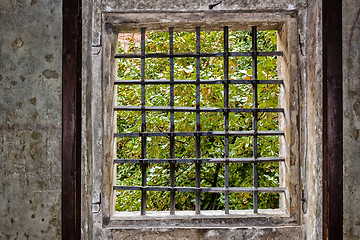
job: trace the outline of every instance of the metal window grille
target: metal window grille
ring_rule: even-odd
[[[274,112],[283,113],[283,108],[258,108],[258,101],[257,84],[283,84],[283,80],[258,80],[257,60],[259,56],[282,56],[283,52],[257,52],[257,26],[252,26],[252,52],[229,52],[229,34],[228,27],[224,26],[223,31],[224,45],[223,52],[200,52],[200,27],[196,27],[196,53],[174,53],[173,40],[173,28],[169,27],[169,53],[145,53],[145,28],[141,28],[141,54],[115,54],[114,58],[141,58],[141,80],[131,80],[115,81],[115,85],[141,85],[141,106],[115,106],[114,111],[136,111],[141,112],[141,132],[123,133],[115,133],[113,137],[118,138],[141,137],[141,159],[114,159],[113,164],[141,164],[142,186],[113,186],[113,191],[130,190],[141,191],[141,215],[146,215],[146,199],[147,191],[170,191],[170,215],[175,214],[175,192],[195,192],[195,213],[200,215],[201,205],[201,192],[208,192],[225,193],[225,214],[229,214],[229,193],[253,193],[253,212],[258,213],[258,193],[279,193],[284,192],[284,188],[278,187],[258,187],[258,162],[280,162],[285,160],[281,157],[258,157],[258,136],[279,136],[284,135],[284,131],[258,131],[258,113]],[[201,187],[200,180],[201,163],[225,163],[225,187]],[[229,187],[229,163],[253,163],[253,187]],[[245,84],[252,85],[253,97],[253,108],[229,108],[229,84]],[[224,96],[223,108],[200,107],[200,84],[222,84],[224,88]],[[205,57],[223,57],[224,65],[224,80],[210,80],[200,79],[200,59]],[[252,80],[229,80],[229,57],[240,57],[238,56],[252,57]],[[146,58],[168,58],[170,65],[170,80],[145,79],[145,62]],[[230,136],[253,136],[253,158],[229,158],[229,140]],[[145,85],[170,85],[170,106],[145,106]],[[170,186],[147,186],[147,167],[149,163],[170,163]],[[168,137],[170,141],[170,158],[164,159],[151,159],[147,158],[146,142],[148,137],[156,136]],[[203,158],[200,149],[201,136],[224,136],[224,158]],[[196,88],[196,107],[174,107],[174,84],[194,84]],[[183,57],[194,57],[196,61],[196,80],[174,80],[174,59]],[[147,132],[146,121],[146,112],[155,112],[170,112],[170,132]],[[195,187],[176,187],[175,167],[176,163],[195,163]],[[174,140],[176,136],[195,136],[196,158],[175,158]],[[224,131],[201,131],[200,124],[200,117],[202,112],[222,112],[224,119]],[[175,132],[174,112],[196,112],[196,127],[194,132]],[[229,131],[229,113],[242,113],[252,113],[252,131]]]

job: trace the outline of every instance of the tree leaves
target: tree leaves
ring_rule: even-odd
[[[229,84],[229,108],[253,108],[252,85]],[[229,163],[230,187],[251,187],[253,183],[253,164]],[[224,107],[223,84],[200,85],[200,107]],[[201,187],[224,187],[224,164],[201,164]],[[116,185],[141,186],[141,168],[139,164],[118,164],[117,168]],[[224,79],[224,64],[222,56],[221,57],[201,58],[200,79]],[[146,85],[146,106],[169,106],[170,96],[170,85]],[[165,58],[146,59],[145,79],[170,79],[170,67],[169,60]],[[119,159],[135,159],[141,157],[141,138],[118,138],[116,152]],[[251,57],[230,57],[229,62],[229,79],[252,79]],[[170,164],[148,164],[147,180],[149,186],[170,186]],[[116,211],[140,211],[141,191],[116,191]],[[258,163],[259,186],[268,187],[279,187],[279,163]],[[253,157],[253,137],[229,137],[230,158]],[[224,158],[224,137],[201,137],[201,156],[208,158]],[[137,112],[128,112],[124,111],[117,114],[117,132],[141,132],[141,114]],[[174,80],[189,79],[196,80],[196,58],[174,58]],[[170,148],[170,140],[166,137],[147,137],[147,158],[169,158]],[[266,85],[258,84],[258,100],[259,108],[276,108],[278,105],[279,85]],[[117,89],[117,105],[140,106],[141,93],[140,86],[119,85]],[[118,63],[118,80],[140,80],[141,61],[137,59],[120,59]],[[156,52],[169,53],[169,34],[162,32],[146,32],[146,53]],[[194,107],[196,102],[195,85],[174,85],[174,106]],[[152,132],[169,131],[170,113],[162,112],[146,112],[147,131]],[[201,52],[223,52],[223,32],[211,32],[201,32]],[[195,52],[196,48],[195,32],[174,32],[174,52]],[[248,31],[229,32],[229,45],[230,51],[242,52],[251,50],[251,35]],[[176,186],[195,187],[195,164],[176,164]],[[195,158],[195,137],[175,137],[175,158]],[[258,80],[277,79],[276,57],[258,57]],[[229,127],[231,131],[252,131],[252,113],[229,113]],[[222,113],[201,113],[201,131],[224,131],[224,119]],[[275,136],[266,136],[259,138],[258,147],[260,157],[279,156],[279,138]],[[195,132],[195,113],[177,112],[173,114],[175,119],[175,132]],[[147,209],[160,211],[169,209],[169,192],[147,192]],[[140,53],[140,34],[123,34],[119,46],[119,53]],[[258,31],[258,51],[276,51],[277,37],[276,31]],[[212,193],[203,193],[201,197],[202,209],[224,209],[224,194]],[[252,209],[252,193],[230,193],[230,209]],[[278,130],[278,113],[258,114],[258,127],[259,131]],[[194,210],[195,193],[176,193],[176,210]],[[259,208],[277,208],[279,204],[279,194],[259,194]]]

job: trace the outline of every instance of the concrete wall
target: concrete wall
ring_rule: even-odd
[[[360,239],[360,151],[360,2],[356,0],[345,0],[343,3],[343,94],[344,128],[343,126],[344,136],[344,186],[344,239]]]
[[[62,0],[46,1],[33,0],[13,1],[2,1],[0,3],[0,239],[60,239],[61,231],[61,104],[62,34]]]
[[[61,239],[61,85],[62,1],[18,0],[0,0],[0,185],[0,239]],[[168,239],[174,238],[191,239],[274,239],[321,239],[321,140],[321,88],[321,1],[292,0],[240,1],[226,0],[213,10],[248,10],[279,11],[298,10],[298,22],[300,38],[299,51],[299,67],[302,72],[300,79],[300,106],[302,110],[299,141],[302,142],[300,163],[303,195],[306,200],[302,205],[301,227],[297,227],[296,234],[289,235],[289,228],[265,228],[254,230],[250,228],[234,228],[230,231],[222,229],[215,231],[211,229],[192,230],[188,229],[149,229],[145,231],[136,228],[125,230],[108,229],[103,232],[101,215],[92,214],[91,203],[98,200],[99,188],[92,183],[101,180],[92,178],[94,171],[101,171],[94,161],[102,157],[100,153],[93,150],[101,146],[101,133],[97,130],[102,127],[101,121],[94,124],[89,118],[98,114],[100,110],[98,106],[91,105],[89,99],[99,96],[102,87],[92,80],[98,78],[101,46],[100,36],[102,24],[101,12],[186,10],[195,11],[208,10],[208,4],[213,1],[204,0],[194,1],[187,0],[169,1],[137,1],[133,0],[119,1],[112,0],[91,2],[84,0],[83,39],[84,37],[83,134],[83,182],[84,199],[82,213],[84,217],[82,230],[84,239],[141,239],[145,238]],[[360,38],[360,7],[357,0],[344,0],[343,8],[344,113],[344,239],[360,239],[360,233],[360,168],[359,164],[360,148],[359,134],[360,124],[360,56],[359,52]],[[93,219],[97,223],[95,229],[92,223]]]

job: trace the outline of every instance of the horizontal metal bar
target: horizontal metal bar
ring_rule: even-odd
[[[203,53],[196,54],[198,53],[174,53],[170,55],[169,53],[148,53],[144,55],[138,54],[115,54],[115,58],[159,58],[164,58],[177,57],[220,57],[224,56],[222,52],[214,52],[210,53],[210,52],[207,53],[203,52]]]
[[[159,85],[163,84],[166,85],[175,84],[173,85],[180,84],[197,84],[197,80],[176,80],[172,81],[168,80],[145,80],[144,84],[147,85]],[[283,84],[283,80],[230,80],[226,83],[231,84]],[[143,81],[139,80],[123,80],[119,81],[115,81],[114,85],[141,85]],[[199,80],[200,85],[201,84],[224,84],[226,80]]]
[[[163,136],[161,137],[180,136],[272,136],[277,136],[284,135],[284,131],[256,131],[258,132],[250,131],[230,131],[226,132],[222,131],[199,131],[197,132],[143,132],[121,133],[116,133],[115,132],[114,137],[140,137],[144,136],[149,137]]]
[[[249,109],[251,108],[227,108],[229,109],[222,108],[218,108],[204,107],[197,110],[195,107],[180,107],[158,106],[148,106],[144,107],[138,106],[115,106],[114,109],[116,111],[151,111],[172,112],[198,112],[196,111],[203,112],[237,112],[235,113],[246,112],[252,113],[255,112],[284,112],[283,108],[264,108],[266,109],[255,108]]]
[[[224,56],[224,52],[202,52],[198,53],[175,53],[171,54],[167,53],[158,53],[136,54],[115,54],[115,58],[166,58],[170,58],[170,56],[175,58],[182,57],[222,57]],[[274,51],[276,52],[229,52],[228,55],[230,57],[252,57],[253,55],[258,56],[283,56],[283,52],[279,51]]]
[[[278,193],[285,192],[285,188],[275,187],[260,187],[256,188],[252,187],[245,188],[247,187],[231,187],[227,188],[223,187],[202,187],[198,188],[194,187],[175,187],[153,186],[144,186],[146,187],[138,186],[113,186],[113,190],[133,190],[140,191],[144,189],[144,190],[149,191],[165,191],[188,192],[194,192],[198,191],[203,192],[213,192],[222,193],[227,192],[231,193],[232,192],[253,193],[257,192],[268,193]]]
[[[198,161],[202,163],[223,163],[226,161],[225,158],[170,158],[168,159],[114,159],[114,164],[133,164],[145,162],[150,163],[168,163],[172,162],[179,163],[194,163]],[[282,162],[286,160],[282,157],[261,157],[256,159],[252,158],[228,158],[228,162],[231,163],[244,163],[265,162]]]
[[[249,56],[249,57],[254,55],[257,56],[283,56],[283,52],[281,51],[276,51],[274,52],[229,52],[229,57],[236,57]]]

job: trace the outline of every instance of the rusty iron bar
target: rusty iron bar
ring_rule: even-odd
[[[199,188],[195,187],[175,187],[153,186],[148,186],[144,187],[140,186],[113,186],[113,190],[126,190],[145,191],[165,191],[188,192],[205,192],[224,193],[227,191],[231,193],[259,193],[257,192],[266,193],[281,193],[285,192],[285,188],[275,187],[240,187],[230,187],[226,189],[227,188],[221,187],[203,187]]]
[[[167,53],[149,53],[147,54],[115,54],[115,58],[144,58],[142,57],[149,58],[169,58],[171,54]],[[283,56],[283,52],[279,52],[274,52],[228,52],[228,56],[231,57],[251,57],[255,54],[258,56]],[[199,53],[173,53],[171,56],[175,58],[186,57],[224,57],[225,52],[218,52],[214,53],[208,52],[203,52]]]
[[[153,163],[161,163],[166,164],[171,162],[180,163],[194,163],[197,161],[201,161],[201,163],[225,163],[225,158],[171,158],[167,159],[114,159],[114,164],[131,164],[144,162]],[[284,162],[285,159],[282,157],[260,157],[256,159],[256,161],[261,162]],[[230,163],[251,163],[255,162],[255,158],[229,158],[226,160]]]
[[[146,90],[144,82],[145,82],[145,28],[141,28],[141,56],[142,54],[141,63],[141,82],[142,80],[141,89],[141,131],[142,133],[146,132],[146,113],[145,109],[146,101]],[[143,162],[141,163],[142,179],[142,186],[146,186],[147,184],[147,162]],[[141,215],[145,215],[146,213],[146,189],[142,189],[141,200]],[[141,139],[141,158],[144,159],[146,158],[146,144],[147,146],[146,140],[146,136],[142,134]]]
[[[225,184],[225,189],[227,190],[229,187],[229,133],[228,135],[229,129],[229,110],[228,112],[229,106],[229,37],[228,28],[226,25],[223,30],[224,38],[224,93],[224,107],[225,111],[223,112],[224,118],[224,128],[225,132],[224,141],[224,154],[225,162],[224,166]],[[229,214],[229,192],[225,191],[225,214]]]
[[[201,57],[200,48],[200,27],[196,27],[196,82],[196,109],[195,107],[196,115],[196,121],[195,132],[196,130],[195,140],[196,158],[199,159],[201,158],[201,153],[200,149],[201,139],[199,134],[197,134],[201,131],[200,118],[200,55]],[[196,189],[195,210],[195,214],[200,214],[201,206],[201,190],[200,192],[201,184],[201,162],[196,160],[195,165],[195,181]]]
[[[169,27],[169,46],[170,56],[169,60],[170,68],[170,107],[174,107],[174,84],[172,84],[174,81],[174,63],[172,55],[173,55],[173,27]],[[171,184],[170,182],[171,187],[175,187],[175,179],[176,181],[175,172],[175,165],[176,163],[174,161],[170,160],[170,178]],[[175,192],[173,189],[170,193],[170,215],[174,215],[175,213]],[[175,136],[171,134],[170,135],[170,158],[175,158]],[[170,111],[170,133],[175,131],[174,111]]]
[[[195,80],[176,80],[172,81],[166,80],[145,80],[144,84],[149,85],[160,85],[165,84],[163,85],[186,84],[195,84],[198,82]],[[283,80],[243,80],[237,79],[233,80],[229,79],[228,84],[252,84],[256,83],[257,84],[283,84]],[[142,84],[141,80],[122,80],[118,81],[115,81],[115,85],[140,85]],[[200,78],[200,84],[225,84],[225,80],[201,80]]]
[[[116,111],[151,111],[172,112],[170,111],[179,112],[225,112],[225,111],[237,113],[253,113],[258,112],[256,113],[275,112],[279,112],[283,113],[285,111],[281,108],[266,108],[262,109],[258,108],[217,108],[205,107],[198,109],[195,107],[179,107],[157,106],[147,106],[143,107],[135,106],[115,106],[114,109]]]
[[[253,140],[253,157],[255,161],[254,160],[253,167],[253,187],[256,188],[258,187],[258,165],[257,161],[258,153],[257,143],[258,145],[257,130],[258,112],[254,110],[253,115],[253,130],[255,134],[254,133]],[[257,79],[257,30],[256,26],[252,26],[252,30],[252,77],[253,79]],[[258,107],[258,98],[257,85],[255,81],[253,84],[253,106],[256,110]],[[257,192],[253,192],[253,207],[254,213],[258,213],[258,196]]]
[[[164,137],[179,136],[196,136],[194,137],[201,136],[225,136],[223,137],[230,136],[283,136],[285,132],[281,131],[269,130],[271,131],[256,131],[258,132],[252,131],[230,131],[226,132],[222,131],[209,131],[187,132],[143,132],[121,133],[116,133],[115,132],[114,137],[155,137],[160,136]]]

